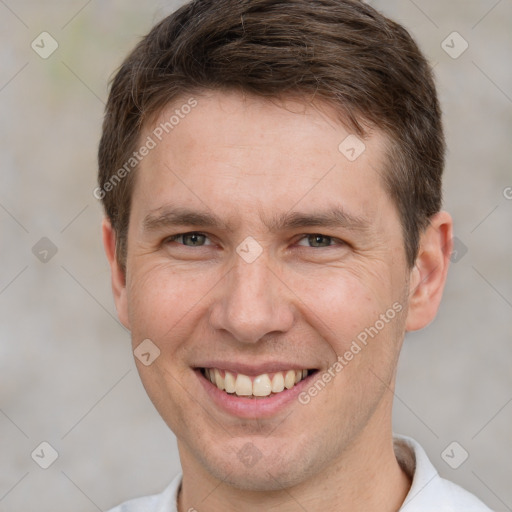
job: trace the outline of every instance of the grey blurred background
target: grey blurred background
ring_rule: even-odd
[[[128,51],[159,20],[183,2],[149,0],[145,2],[85,0],[39,2],[26,0],[0,0],[0,256],[0,512],[80,512],[104,510],[128,498],[160,491],[180,469],[175,439],[158,415],[141,387],[130,348],[129,333],[118,323],[111,296],[109,271],[100,240],[101,206],[91,193],[95,187],[96,155],[108,80]],[[510,153],[512,129],[512,1],[381,0],[370,3],[403,24],[412,32],[434,67],[444,111],[449,150],[445,182],[445,206],[455,217],[456,250],[440,314],[425,331],[408,335],[401,358],[394,413],[395,431],[418,439],[442,475],[468,488],[496,511],[512,511],[512,275],[512,174]],[[41,468],[59,454],[49,469]]]

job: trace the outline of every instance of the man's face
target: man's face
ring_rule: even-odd
[[[141,162],[133,194],[128,239],[126,290],[118,304],[120,317],[132,332],[133,348],[149,338],[161,353],[148,367],[137,361],[143,384],[160,414],[177,436],[183,466],[226,481],[241,489],[271,490],[298,483],[348,459],[358,443],[388,434],[393,378],[404,331],[409,277],[400,222],[395,208],[384,189],[381,177],[385,161],[384,137],[377,132],[365,141],[366,149],[354,160],[362,146],[355,146],[351,138],[339,148],[350,132],[334,119],[334,114],[289,100],[285,108],[266,100],[232,94],[211,93],[195,97],[199,104],[160,142],[151,132],[181,105],[174,102],[140,139],[152,136],[157,144]],[[292,387],[263,398],[242,397],[217,389],[202,369],[217,369],[241,393],[267,393],[269,383],[279,389],[289,370],[316,371]]]

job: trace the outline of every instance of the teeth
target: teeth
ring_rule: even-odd
[[[248,376],[241,374],[234,374],[228,371],[223,371],[216,368],[204,369],[206,378],[210,380],[217,388],[231,394],[235,393],[238,396],[251,397],[264,397],[268,396],[272,393],[278,393],[285,389],[290,389],[308,375],[308,370],[289,370],[285,372],[276,372],[271,379],[268,374],[262,374],[252,379]]]
[[[225,384],[224,379],[218,369],[215,369],[214,372],[215,379],[215,383],[218,388],[222,390],[224,390]]]
[[[234,393],[236,389],[235,378],[233,374],[227,371],[225,373],[225,391],[229,393]]]
[[[277,393],[283,391],[285,386],[284,385],[284,378],[283,373],[279,372],[274,375],[274,376],[272,380],[272,392]]]
[[[247,376],[238,373],[235,384],[235,393],[239,396],[249,396],[253,394],[253,388],[251,379]]]
[[[287,389],[291,389],[294,386],[295,382],[295,373],[293,370],[289,370],[286,374],[286,375],[284,379],[284,384]]]
[[[254,379],[253,386],[253,390],[252,394],[255,396],[269,396],[272,391],[272,386],[270,378],[266,373],[262,375],[258,376]]]

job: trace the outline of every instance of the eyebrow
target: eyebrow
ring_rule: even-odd
[[[229,230],[231,226],[222,221],[219,217],[212,213],[208,212],[201,212],[180,207],[172,208],[168,208],[164,207],[148,214],[143,221],[143,227],[144,231],[155,231],[174,226],[179,226],[183,225],[192,226],[199,226],[207,228],[220,228],[224,230]]]
[[[266,224],[269,230],[273,232],[312,227],[319,227],[342,228],[354,231],[366,231],[370,228],[371,224],[369,220],[363,217],[352,214],[339,207],[336,207],[328,210],[308,213],[296,212],[289,212],[275,216]]]
[[[276,232],[311,227],[319,227],[342,228],[353,231],[367,231],[372,224],[367,218],[351,214],[340,207],[335,207],[327,210],[308,213],[304,212],[288,212],[276,215],[263,221],[269,232]],[[202,212],[181,207],[163,207],[149,213],[143,221],[143,229],[148,232],[156,231],[175,226],[197,226],[203,228],[215,228],[227,231],[233,230],[233,224],[224,221],[213,212]]]

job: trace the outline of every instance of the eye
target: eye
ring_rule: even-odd
[[[311,247],[315,248],[330,247],[330,246],[343,244],[342,241],[332,237],[320,234],[309,234],[304,236],[300,241],[299,239],[298,245]]]
[[[186,233],[174,235],[166,239],[166,243],[172,242],[176,242],[182,245],[189,247],[200,247],[206,245],[212,245],[211,242],[206,235],[201,233],[195,232],[189,232],[191,233]]]

